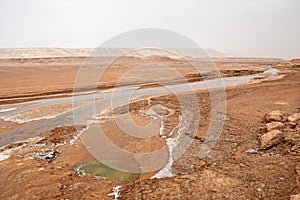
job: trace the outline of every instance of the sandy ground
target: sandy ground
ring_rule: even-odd
[[[102,58],[90,61],[84,57],[72,57],[68,58],[34,58],[12,59],[0,59],[0,99],[19,97],[36,97],[39,95],[45,95],[61,93],[69,93],[73,91],[76,83],[76,88],[84,90],[101,89],[113,88],[117,85],[145,84],[151,82],[155,82],[175,80],[184,78],[190,81],[198,81],[202,79],[201,75],[213,75],[212,69],[213,63],[204,64],[200,64],[201,68],[201,74],[186,61],[180,60],[175,60],[163,57],[151,57],[147,59],[141,59],[133,57],[122,57],[110,64],[103,74],[101,79],[97,80],[100,76],[99,69],[103,69],[104,65],[110,58]],[[236,76],[261,72],[271,65],[275,65],[279,61],[250,59],[248,60],[235,61],[227,60],[217,61],[216,63],[220,71],[223,76]],[[150,66],[136,69],[128,73],[126,72],[136,66]],[[78,83],[78,77],[84,77],[84,83]],[[160,65],[169,65],[172,69],[163,68]],[[122,82],[119,82],[122,76],[125,76]],[[156,63],[162,64],[157,66]],[[254,66],[251,68],[248,66]]]
[[[128,199],[156,198],[177,199],[218,199],[290,199],[291,195],[299,193],[299,165],[300,161],[299,136],[299,121],[296,128],[292,129],[285,127],[283,131],[285,135],[285,139],[277,145],[265,150],[260,150],[260,138],[262,134],[266,133],[264,118],[266,114],[274,110],[278,110],[284,113],[285,117],[300,111],[300,89],[299,84],[300,72],[289,73],[283,80],[273,81],[269,81],[257,84],[234,88],[231,88],[226,91],[227,95],[227,116],[223,130],[220,139],[212,152],[204,159],[199,159],[198,154],[201,142],[203,142],[206,131],[205,124],[200,127],[193,143],[189,149],[180,159],[175,162],[173,170],[182,175],[172,178],[149,180],[141,180],[130,184],[121,189],[122,199]],[[199,93],[199,99],[205,99],[205,94]],[[203,111],[202,116],[208,117],[208,112]],[[210,106],[204,104],[204,109]]]
[[[80,176],[72,169],[76,164],[92,158],[80,140],[72,141],[78,130],[82,130],[85,127],[59,127],[44,134],[46,138],[36,138],[29,141],[7,146],[1,149],[2,154],[12,149],[10,158],[0,161],[0,199],[113,199],[109,194],[115,186],[120,185],[120,199],[293,199],[300,191],[300,124],[299,120],[292,125],[287,122],[287,117],[300,111],[300,73],[299,68],[290,69],[285,66],[281,66],[281,70],[285,72],[285,76],[281,79],[264,81],[230,88],[226,89],[226,98],[227,108],[225,124],[217,144],[207,157],[200,159],[198,154],[200,145],[203,141],[210,121],[208,120],[211,113],[211,105],[207,91],[196,92],[199,103],[199,108],[201,115],[200,122],[192,144],[186,152],[177,160],[173,164],[172,172],[177,175],[171,178],[149,179],[156,172],[142,174],[138,180],[126,183],[99,178],[89,175]],[[140,110],[146,110],[155,105],[161,105],[172,111],[166,121],[166,133],[174,129],[178,121],[178,117],[181,113],[178,102],[172,95],[165,95],[135,102],[129,105],[130,114],[137,124],[146,124],[150,119],[141,114]],[[106,132],[108,137],[122,148],[136,152],[150,152],[165,145],[163,138],[157,135],[144,142],[122,134],[112,119],[107,119],[101,126]],[[265,118],[266,114],[277,109],[282,112],[284,125],[281,129],[285,136],[280,141],[266,149],[260,149],[260,137],[267,132]],[[59,84],[59,76],[55,86],[41,89],[26,81],[27,86],[23,89],[17,88],[22,84],[6,78],[2,73],[1,81],[16,89],[9,94],[9,88],[2,86],[1,93],[2,97],[21,95],[37,94],[56,90]],[[46,151],[57,152],[57,158],[50,162],[35,156],[37,152],[42,152]],[[42,83],[46,85],[51,82],[51,77],[43,82],[41,77],[36,74],[36,84]],[[66,83],[61,76],[61,81],[64,82],[59,90],[65,90],[67,85],[71,86],[72,82]],[[121,118],[124,114],[121,108],[113,111]],[[25,74],[15,72],[6,72],[17,74],[13,77],[18,79]],[[38,70],[29,75],[31,81],[34,74],[43,73]],[[70,71],[70,77],[75,76],[73,67]],[[165,163],[167,159],[162,155],[162,159]],[[53,77],[57,72],[53,70]]]

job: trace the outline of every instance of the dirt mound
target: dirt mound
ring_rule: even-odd
[[[67,127],[58,127],[50,131],[45,133],[45,138],[39,141],[37,144],[55,145],[69,142],[73,139],[76,134],[78,134],[77,129],[76,127],[69,126]]]

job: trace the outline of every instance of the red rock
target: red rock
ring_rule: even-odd
[[[300,120],[300,113],[296,113],[288,117],[288,121],[291,122],[295,122],[299,120]]]
[[[270,147],[279,143],[283,137],[283,133],[281,131],[277,130],[272,130],[261,136],[260,140],[261,144],[260,149],[266,149]]]
[[[268,122],[276,121],[279,122],[283,121],[283,116],[281,112],[279,111],[271,111],[273,112],[268,113],[265,118],[265,121]]]
[[[267,123],[266,125],[267,131],[272,131],[273,130],[282,128],[284,125],[283,123],[279,122],[270,122],[272,123]]]

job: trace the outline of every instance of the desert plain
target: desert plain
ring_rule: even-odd
[[[112,59],[108,55],[95,59],[88,56],[89,51],[78,53],[63,53],[59,50],[31,50],[37,54],[18,56],[21,50],[14,54],[12,50],[3,50],[0,59],[0,199],[289,199],[293,200],[300,199],[300,59],[286,60],[275,58],[249,58],[228,56],[208,51],[208,56],[205,60],[193,57],[186,59],[157,54],[151,51],[143,56],[135,54]],[[105,151],[106,143],[104,139],[95,143],[99,127],[105,134],[107,140],[127,152],[135,152],[127,157]],[[130,121],[142,127],[152,122],[156,125],[150,137],[133,137],[140,131],[130,127]],[[199,156],[203,142],[207,144],[207,133],[218,133],[208,154],[203,157]],[[203,86],[215,80],[223,80],[221,87],[211,88],[216,91],[222,90],[225,98],[213,98],[211,89]],[[99,162],[96,156],[98,152],[103,152],[101,159],[123,166],[116,169]],[[160,154],[148,160],[139,159],[138,155],[161,150]],[[111,64],[99,78],[99,70],[106,62]],[[127,91],[139,93],[131,99],[126,100]],[[213,118],[215,113],[221,112],[222,123]],[[197,63],[204,68],[199,72],[189,61]],[[186,146],[179,143],[181,137],[191,142]],[[176,153],[182,146],[185,150],[176,158]],[[120,128],[118,121],[124,122],[126,130]],[[225,107],[220,108],[216,107],[221,101]],[[113,107],[110,103],[112,98],[116,99]],[[132,70],[135,66],[146,66]],[[167,71],[163,66],[171,66]],[[113,98],[111,94],[120,95]],[[175,144],[171,149],[170,143]]]

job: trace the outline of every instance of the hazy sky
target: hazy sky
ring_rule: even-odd
[[[0,0],[0,48],[29,47],[95,47],[111,37],[126,31],[142,28],[160,28],[172,30],[185,35],[197,42],[200,46],[226,52],[231,52],[246,56],[258,56],[281,57],[285,58],[300,57],[300,0],[183,0],[179,1],[173,0],[108,0],[104,1],[98,0]]]

